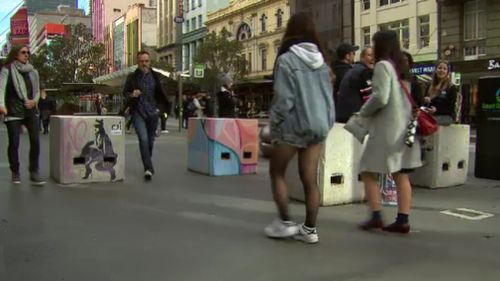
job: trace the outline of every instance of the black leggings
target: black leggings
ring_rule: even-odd
[[[39,125],[38,118],[34,115],[21,120],[14,120],[5,122],[7,127],[9,143],[8,146],[8,157],[11,171],[14,173],[19,173],[19,157],[18,153],[20,140],[20,136],[22,131],[23,124],[27,129],[29,135],[30,143],[30,147],[29,160],[30,158],[29,171],[32,172],[38,172],[39,166],[40,143],[39,138]]]

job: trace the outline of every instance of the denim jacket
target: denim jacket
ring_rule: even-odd
[[[306,147],[311,144],[318,143],[325,139],[334,123],[335,117],[334,103],[332,95],[333,91],[330,75],[330,70],[315,44],[308,43],[301,43],[291,47],[289,51],[278,57],[276,64],[274,78],[274,96],[271,108],[271,136],[274,142],[283,142],[298,147]]]

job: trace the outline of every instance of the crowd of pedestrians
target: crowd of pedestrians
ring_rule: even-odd
[[[457,98],[457,89],[450,81],[447,61],[438,61],[431,85],[425,94],[416,79],[410,72],[413,62],[412,55],[401,50],[397,33],[393,31],[378,31],[373,38],[373,46],[362,49],[359,63],[353,63],[359,47],[346,43],[340,44],[336,51],[337,59],[329,66],[329,58],[315,29],[312,19],[305,14],[297,14],[290,18],[274,68],[274,97],[271,108],[270,132],[273,145],[270,167],[272,192],[278,211],[278,218],[264,229],[267,236],[274,238],[293,238],[315,244],[319,239],[316,223],[318,206],[317,167],[321,146],[333,125],[334,115],[338,123],[346,123],[352,119],[361,120],[367,135],[360,163],[360,170],[370,211],[369,219],[359,225],[360,229],[367,231],[378,229],[385,231],[407,234],[410,230],[409,220],[412,192],[408,174],[422,165],[421,140],[409,141],[409,136],[414,138],[418,110],[422,110],[434,115],[440,125],[449,125],[455,121],[454,115]],[[302,224],[294,223],[288,211],[288,194],[284,176],[288,163],[298,153],[300,177],[304,188],[306,208],[306,221]],[[382,175],[391,175],[396,185],[398,212],[394,222],[386,225],[381,212],[380,186],[378,178]],[[413,108],[414,103],[418,105],[418,109]]]
[[[439,60],[430,86],[424,91],[410,72],[413,62],[411,55],[401,50],[397,34],[392,31],[378,31],[373,38],[373,46],[362,49],[359,62],[354,63],[359,47],[345,43],[340,44],[335,52],[337,59],[332,63],[312,20],[307,14],[301,13],[290,17],[274,67],[274,94],[270,115],[270,133],[273,145],[270,166],[272,194],[278,210],[278,218],[263,229],[270,238],[294,238],[309,243],[317,243],[319,238],[316,226],[319,203],[319,191],[317,185],[317,167],[323,144],[335,122],[346,123],[352,118],[363,119],[368,135],[360,163],[360,168],[370,211],[369,220],[359,225],[362,230],[382,229],[389,232],[406,233],[410,232],[411,188],[408,174],[422,165],[419,140],[408,146],[407,135],[416,114],[410,99],[405,93],[406,88],[410,89],[411,97],[420,108],[434,115],[441,125],[450,125],[456,120],[455,107],[459,90],[450,82],[448,62]],[[49,118],[55,111],[55,103],[46,94],[38,73],[29,62],[30,53],[28,46],[13,46],[0,74],[0,112],[6,125],[8,134],[8,156],[13,183],[20,184],[19,143],[22,127],[27,129],[30,142],[29,174],[32,184],[42,185],[46,182],[39,175],[40,129],[46,134],[49,129]],[[151,69],[151,58],[149,53],[142,51],[137,54],[138,68],[127,77],[123,90],[124,100],[123,114],[131,117],[126,127],[133,126],[138,137],[145,180],[151,180],[155,172],[152,159],[159,120],[162,132],[167,132],[166,125],[168,114],[172,109],[160,80],[160,74]],[[233,80],[227,75],[220,79],[221,88],[216,94],[217,104],[210,96],[200,93],[182,99],[183,125],[187,129],[189,117],[215,116],[216,110],[220,118],[234,118],[255,110],[255,103],[239,103],[233,89]],[[298,154],[299,172],[305,193],[306,219],[302,224],[294,222],[288,208],[288,194],[285,174],[288,164]],[[391,174],[396,183],[398,195],[398,212],[394,223],[386,225],[381,212],[379,174]],[[94,101],[98,115],[106,114],[101,95]],[[175,115],[180,116],[181,107],[175,106]],[[249,108],[242,114],[245,105]]]

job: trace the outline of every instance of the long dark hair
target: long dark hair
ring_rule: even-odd
[[[9,52],[5,61],[5,66],[9,65],[15,61],[21,49],[26,48],[27,48],[29,52],[29,47],[26,45],[16,45],[12,46]]]
[[[405,63],[403,54],[400,47],[400,44],[397,33],[394,31],[389,30],[385,31],[377,31],[373,37],[374,48],[374,52],[375,58],[377,62],[383,60],[389,60],[393,62],[399,77],[401,79],[409,81],[411,80],[411,76],[409,66]]]
[[[329,58],[328,56],[316,30],[315,24],[312,19],[308,14],[302,12],[294,15],[289,19],[285,33],[277,57],[285,53],[289,50],[291,46],[301,43],[312,43],[316,45],[328,64]]]

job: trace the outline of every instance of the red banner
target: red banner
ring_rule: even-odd
[[[29,30],[28,21],[26,20],[12,20],[11,23],[11,35],[15,37],[22,36],[29,36]]]
[[[25,45],[29,44],[29,26],[28,21],[27,8],[21,7],[11,18],[10,30],[11,32],[11,44],[16,45]]]
[[[183,18],[184,16],[184,0],[178,0],[178,12],[177,16]]]

